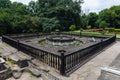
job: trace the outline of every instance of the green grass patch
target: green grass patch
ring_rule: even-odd
[[[116,34],[117,38],[120,38],[120,34]]]
[[[88,36],[92,36],[103,37],[107,37],[114,36],[116,34],[105,33],[104,35],[98,32],[88,32],[82,31],[82,33],[81,31],[82,35]],[[75,34],[80,34],[80,30],[78,30],[74,31],[70,32],[70,33]],[[117,35],[117,38],[120,37],[120,35]]]
[[[12,65],[16,64],[16,62],[10,59],[8,59],[8,63],[9,61]]]
[[[82,31],[82,35],[91,36],[106,37],[113,36],[115,35],[115,34],[109,33],[109,32],[104,34],[103,36],[101,33],[97,32],[88,32]],[[75,34],[80,34],[80,30],[76,30],[74,31],[70,31],[70,33]],[[119,32],[120,32],[120,29],[112,29],[114,30],[110,32]],[[120,34],[116,34],[116,35],[117,38],[120,38]]]

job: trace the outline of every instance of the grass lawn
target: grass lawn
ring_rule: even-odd
[[[117,38],[120,38],[120,34],[117,34]]]
[[[102,35],[101,33],[97,32],[88,32],[82,31],[83,36],[84,35],[97,36],[114,36],[115,34],[105,33],[107,34]],[[77,31],[71,31],[76,34],[80,34],[80,30],[75,30]],[[117,38],[120,38],[120,34],[116,34],[117,36]]]

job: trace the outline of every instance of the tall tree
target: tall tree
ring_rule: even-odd
[[[27,6],[19,2],[13,2],[11,6],[11,9],[14,14],[19,15],[27,15],[28,13]]]
[[[11,32],[12,24],[11,23],[11,19],[10,15],[12,14],[7,13],[10,11],[7,9],[5,10],[0,10],[0,34],[12,33]]]
[[[80,5],[82,1],[82,0],[77,1],[77,0],[76,1],[70,0],[39,0],[38,2],[40,14],[39,15],[42,20],[42,18],[48,20],[48,21],[44,21],[47,22],[48,24],[49,20],[52,20],[50,19],[54,20],[57,20],[57,25],[59,25],[62,27],[56,27],[60,30],[69,30],[69,26],[73,24],[77,25],[77,26],[81,23],[79,22],[80,20],[80,15],[79,15],[81,11],[81,7]],[[56,26],[56,23],[52,24],[54,25],[55,24]],[[43,23],[44,26],[44,22]],[[50,27],[49,25],[48,27]]]
[[[92,12],[93,13],[89,13],[88,18],[89,22],[88,20],[88,25],[91,25],[92,28],[97,28],[96,22],[98,19],[98,15],[97,14]]]
[[[109,22],[109,27],[112,27],[119,28],[120,24],[119,18],[120,20],[120,13],[119,15],[120,11],[120,6],[114,6],[109,9],[106,9],[102,10],[99,14],[99,19],[106,21],[108,24]]]
[[[0,9],[6,8],[10,8],[11,6],[11,1],[9,0],[0,0]]]

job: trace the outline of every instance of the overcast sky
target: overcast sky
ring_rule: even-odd
[[[120,0],[84,0],[84,3],[82,5],[82,10],[85,12],[97,12],[97,13],[103,9],[108,8],[109,8],[114,5],[120,5]],[[11,0],[12,2],[16,1],[21,2],[25,4],[28,4],[31,0]],[[34,1],[35,1],[37,0],[32,0]]]

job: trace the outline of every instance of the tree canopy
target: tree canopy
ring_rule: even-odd
[[[34,1],[30,1],[28,5],[22,4],[24,3],[17,2],[13,2],[13,3],[9,0],[0,0],[0,34],[20,33],[33,32],[39,32],[41,31],[46,32],[55,31],[57,29],[64,31],[70,30],[69,29],[70,25],[75,24],[77,26],[78,26],[81,24],[79,23],[80,19],[81,8],[80,4],[84,1],[80,0],[37,0],[36,2]]]
[[[87,25],[91,25],[92,28],[99,28],[100,23],[104,21],[108,24],[107,27],[110,28],[120,28],[120,5],[116,6],[113,6],[110,8],[109,9],[105,9],[101,11],[97,14],[92,12],[91,11],[88,15],[84,14],[81,16],[82,24],[81,24],[83,28],[86,28]]]
[[[71,25],[73,25],[77,28],[75,29],[86,28],[89,26],[91,26],[91,28],[99,28],[101,22],[101,25],[104,21],[107,25],[108,23],[107,27],[111,27],[118,28],[120,27],[120,6],[114,6],[108,9],[106,9],[102,10],[99,14],[92,12],[87,15],[85,14],[81,14],[81,5],[83,2],[83,0],[44,0],[30,1],[28,5],[18,2],[12,2],[9,0],[0,0],[0,36],[1,34],[24,33],[34,33],[45,32],[49,32],[57,30],[64,31],[68,31]]]

